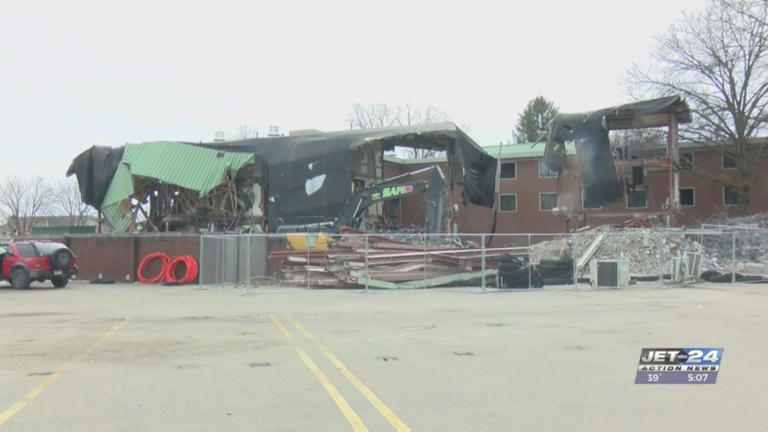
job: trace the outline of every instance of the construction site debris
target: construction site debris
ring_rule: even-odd
[[[707,221],[707,225],[724,225],[736,227],[768,229],[768,212],[764,213],[758,213],[746,216],[734,217],[730,216],[726,213],[715,215]]]
[[[532,246],[532,261],[535,265],[543,258],[557,257],[564,239],[572,240],[571,249],[572,256],[577,257],[577,270],[580,276],[586,275],[586,264],[592,259],[628,259],[631,276],[637,276],[666,274],[672,271],[672,263],[680,260],[687,256],[700,255],[700,271],[714,270],[721,273],[735,271],[745,274],[768,275],[768,231],[737,231],[725,232],[718,230],[680,230],[641,228],[623,228],[607,225],[588,229],[572,235],[548,236],[547,241],[535,242]]]
[[[285,282],[313,287],[362,287],[389,289],[403,289],[461,285],[469,282],[473,285],[480,285],[484,279],[490,285],[494,285],[497,277],[500,258],[506,254],[515,253],[527,255],[530,250],[526,247],[508,247],[478,248],[475,244],[469,247],[461,246],[462,242],[451,241],[429,242],[422,236],[417,240],[405,241],[394,236],[370,235],[367,240],[356,233],[351,235],[341,234],[327,239],[328,250],[281,250],[272,252],[267,256],[270,275]]]

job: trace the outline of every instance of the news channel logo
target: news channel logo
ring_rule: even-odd
[[[723,348],[696,348],[642,348],[638,366],[635,384],[715,384],[721,365],[723,353]]]

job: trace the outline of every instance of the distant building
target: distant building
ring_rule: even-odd
[[[0,234],[6,236],[10,235],[65,234],[79,234],[96,233],[99,222],[97,217],[93,216],[86,216],[84,223],[78,223],[78,217],[74,216],[39,216],[32,218],[31,226],[31,232],[25,233],[15,233],[11,223],[0,225]],[[107,227],[102,226],[102,231]]]

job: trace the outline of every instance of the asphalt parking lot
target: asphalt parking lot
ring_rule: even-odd
[[[173,287],[74,283],[64,289],[48,289],[44,284],[22,292],[0,285],[0,431],[98,431],[109,430],[354,431],[671,430],[768,430],[768,375],[761,363],[768,355],[768,287],[757,285],[708,285],[681,288],[655,287],[587,291],[552,289],[486,293],[470,289],[362,293],[358,291]],[[634,385],[634,376],[641,347],[701,346],[724,347],[722,368],[716,385]]]

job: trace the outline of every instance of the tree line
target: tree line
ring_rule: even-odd
[[[46,216],[66,217],[66,225],[75,226],[82,226],[87,224],[89,217],[95,215],[95,210],[82,202],[77,182],[74,178],[70,178],[52,182],[40,176],[32,176],[24,177],[15,176],[4,179],[0,185],[0,224],[7,225],[9,232],[15,234],[25,234],[30,232],[33,226],[39,224],[40,218]]]

